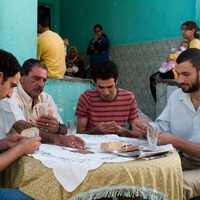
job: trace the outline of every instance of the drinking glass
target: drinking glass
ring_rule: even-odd
[[[157,149],[158,135],[158,130],[156,128],[149,125],[148,125],[146,129],[147,139],[149,147],[153,149],[151,150],[155,150]]]
[[[68,120],[67,122],[68,134],[76,134],[77,132],[77,121],[75,120]]]

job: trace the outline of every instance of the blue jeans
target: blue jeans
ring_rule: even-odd
[[[12,188],[0,188],[0,200],[33,200],[33,199],[20,191],[20,190]]]

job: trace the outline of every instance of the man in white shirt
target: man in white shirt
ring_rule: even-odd
[[[183,52],[177,59],[176,71],[178,74],[178,81],[180,85],[181,89],[176,90],[171,96],[169,100],[167,105],[161,114],[156,120],[155,125],[158,129],[160,131],[158,141],[158,145],[171,144],[180,151],[184,180],[184,199],[190,199],[197,196],[200,196],[200,77],[200,50],[192,48]],[[134,128],[144,131],[144,127],[145,128],[141,122],[134,124]]]
[[[20,82],[15,90],[12,98],[4,100],[0,103],[0,128],[2,136],[0,137],[4,137],[6,133],[10,131],[11,129],[19,133],[23,130],[29,127],[36,126],[40,129],[40,134],[43,143],[51,143],[63,146],[73,147],[81,149],[85,148],[84,147],[84,142],[81,138],[74,136],[70,135],[66,135],[67,131],[67,127],[62,124],[62,120],[59,114],[58,114],[56,106],[51,96],[43,92],[44,85],[47,79],[47,68],[39,61],[35,59],[28,59],[23,65],[21,71],[21,78]],[[39,104],[45,104],[46,110],[47,113],[40,115],[37,105]]]
[[[4,169],[13,162],[24,154],[28,153],[32,153],[39,148],[41,137],[26,138],[18,134],[13,134],[1,140],[0,141],[0,151],[4,151],[0,153],[0,171]],[[0,49],[0,100],[1,100],[6,97],[9,98],[11,97],[13,92],[13,88],[16,87],[18,82],[20,78],[20,66],[16,58],[10,53]],[[0,199],[3,200],[32,200],[32,198],[23,193],[17,189],[11,188],[0,188]]]

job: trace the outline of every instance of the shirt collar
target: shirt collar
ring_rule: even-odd
[[[190,97],[190,93],[186,93],[182,92],[179,97],[179,100],[182,101],[190,100],[191,101]]]
[[[23,100],[29,104],[30,102],[32,106],[33,100],[25,91],[22,86],[20,80],[17,86],[18,91],[19,95]],[[36,103],[41,101],[41,94],[40,94],[37,99],[35,103],[36,105]]]
[[[190,93],[186,93],[182,92],[179,97],[179,101],[182,101],[188,108],[194,112],[198,112],[195,110],[195,108],[191,100],[191,94]],[[200,108],[197,109],[200,110]]]

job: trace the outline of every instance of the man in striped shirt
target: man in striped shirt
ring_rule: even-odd
[[[126,90],[118,88],[116,86],[118,78],[118,68],[116,64],[111,61],[105,61],[92,65],[92,77],[95,84],[96,88],[87,90],[80,96],[77,107],[76,111],[77,121],[77,131],[80,133],[106,134],[113,133],[122,136],[134,137],[139,135],[133,131],[131,125],[134,120],[138,119],[137,104],[134,95],[130,92]],[[130,129],[125,128],[128,122]]]

